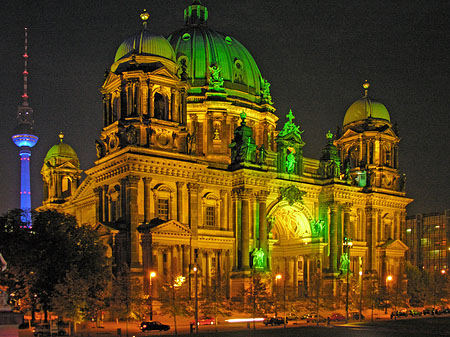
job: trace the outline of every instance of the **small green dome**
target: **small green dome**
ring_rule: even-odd
[[[202,5],[200,1],[194,1],[185,11],[185,27],[170,34],[168,38],[174,49],[176,54],[176,59],[178,64],[185,63],[187,76],[192,88],[207,86],[210,75],[210,71],[209,67],[216,66],[220,67],[220,76],[224,79],[224,89],[233,89],[244,93],[243,98],[250,98],[244,94],[246,93],[257,96],[261,95],[262,82],[263,80],[258,67],[253,57],[247,49],[238,41],[232,37],[215,31],[207,26],[208,12],[206,7]]]
[[[121,44],[117,50],[115,57],[115,63],[121,59],[132,56],[132,54],[148,56],[156,56],[163,57],[170,60],[175,61],[175,53],[172,47],[165,37],[159,35],[155,35],[151,33],[145,29],[131,36],[121,43]]]
[[[61,142],[51,147],[49,151],[48,151],[44,160],[45,163],[54,159],[59,162],[64,161],[64,162],[69,161],[73,163],[79,169],[79,159],[76,153],[73,148],[69,145],[63,142],[64,135],[61,132],[59,135],[60,141]]]
[[[370,85],[367,81],[363,86],[365,90],[365,95],[360,99],[353,103],[348,109],[345,115],[343,124],[344,126],[357,121],[361,121],[365,120],[369,118],[380,119],[390,122],[390,116],[388,111],[384,104],[381,103],[372,99],[368,96],[368,89]]]

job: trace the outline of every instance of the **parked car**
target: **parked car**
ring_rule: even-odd
[[[307,315],[309,316],[306,319],[307,323],[314,322],[314,323],[321,322],[326,322],[327,320],[327,319],[320,315],[319,316],[316,314],[312,313]]]
[[[349,317],[355,320],[359,320],[359,315],[360,315],[358,311],[354,311],[356,312],[351,312],[349,315]],[[361,320],[365,320],[363,319],[365,318],[363,314],[361,312]]]
[[[263,322],[265,325],[266,326],[270,325],[272,326],[276,325],[280,325],[284,324],[284,318],[282,317],[271,317],[269,318],[265,318]]]
[[[391,320],[394,317],[407,317],[408,315],[407,311],[405,310],[407,309],[402,309],[404,310],[396,311],[392,311],[390,317],[391,315]]]
[[[162,331],[168,331],[170,328],[170,326],[165,324],[163,324],[158,321],[145,321],[140,324],[139,328],[143,331],[155,330]]]
[[[435,315],[440,315],[441,313],[439,309],[434,309],[436,308],[427,307],[429,308],[424,308],[423,311],[423,315],[428,315],[426,314]]]
[[[441,313],[444,314],[450,314],[450,308],[446,307],[442,307],[440,310]]]
[[[338,313],[334,313],[330,315],[330,321],[344,321],[346,320],[345,316],[341,315],[343,314]]]
[[[407,315],[412,316],[421,316],[422,314],[423,313],[419,311],[414,309],[411,309],[407,311]]]
[[[286,320],[289,321],[294,321],[299,320],[299,318],[297,314],[293,313],[288,313],[286,316]]]
[[[215,319],[212,317],[206,317],[202,318],[197,321],[197,325],[214,325],[215,323]],[[194,320],[190,322],[191,325],[195,325],[195,320]]]
[[[68,332],[67,328],[63,325],[58,325],[56,322],[51,324],[50,323],[40,324],[34,327],[33,328],[33,334],[35,337],[52,336],[63,336],[68,334]]]

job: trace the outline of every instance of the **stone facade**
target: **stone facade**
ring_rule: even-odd
[[[234,61],[236,76],[222,76],[219,59],[206,61],[210,69],[205,72],[203,85],[195,76],[194,61],[181,54],[174,42],[174,57],[154,54],[154,50],[166,50],[167,46],[146,31],[146,22],[139,38],[143,45],[125,54],[124,46],[102,85],[104,126],[96,143],[98,159],[93,167],[85,171],[86,177],[70,195],[57,204],[47,199],[43,207],[57,209],[74,215],[80,223],[88,223],[101,231],[118,268],[128,268],[134,276],[143,280],[145,293],[149,293],[150,270],[158,273],[153,282],[159,285],[172,275],[190,275],[194,265],[198,267],[202,284],[208,286],[214,279],[224,281],[231,296],[244,288],[250,271],[282,273],[294,296],[308,294],[312,277],[320,272],[336,290],[342,279],[342,257],[346,252],[344,242],[349,237],[353,244],[349,255],[349,268],[356,276],[359,271],[373,274],[382,279],[388,274],[399,274],[407,247],[401,242],[400,231],[405,220],[405,206],[412,201],[405,197],[404,186],[398,163],[398,137],[389,119],[369,116],[359,120],[350,119],[336,140],[328,132],[321,159],[304,158],[302,133],[291,111],[281,131],[276,131],[277,120],[267,81],[255,70],[261,83],[250,83],[250,74],[239,70],[251,63]],[[198,23],[189,13],[205,13],[205,6],[194,1],[186,15],[186,31],[202,29],[212,36],[212,40],[222,38],[204,25],[207,18]],[[233,38],[227,37],[224,45],[238,44]]]

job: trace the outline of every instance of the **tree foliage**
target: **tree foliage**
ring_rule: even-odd
[[[60,314],[79,319],[80,313],[87,314],[87,308],[95,310],[103,306],[103,298],[110,275],[109,262],[105,255],[106,249],[95,231],[87,225],[78,225],[74,217],[51,210],[32,213],[32,228],[27,227],[21,220],[21,210],[13,210],[0,217],[0,249],[8,263],[8,270],[0,275],[0,282],[8,287],[20,304],[18,309],[22,311],[39,308],[46,312],[54,308]],[[69,300],[64,300],[67,295]]]

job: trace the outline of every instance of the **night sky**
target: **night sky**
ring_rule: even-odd
[[[296,117],[295,122],[304,130],[305,156],[318,159],[326,142],[325,133],[330,129],[333,133],[342,123],[347,108],[363,94],[362,83],[367,79],[371,84],[369,95],[385,104],[390,113],[392,122],[397,123],[400,134],[400,168],[407,176],[406,195],[416,200],[408,207],[408,214],[423,213],[450,209],[450,151],[449,147],[450,67],[450,2],[427,0],[365,1],[275,1],[261,0],[223,1],[203,0],[209,11],[209,26],[240,41],[254,57],[262,74],[271,84],[272,97],[280,119],[278,131],[282,126],[291,107]],[[32,204],[34,208],[41,204],[42,190],[40,171],[46,153],[58,140],[58,132],[66,134],[64,140],[74,148],[80,159],[82,169],[91,168],[96,158],[95,143],[102,126],[101,86],[105,70],[113,63],[116,50],[123,40],[141,28],[140,13],[145,8],[150,12],[149,31],[166,36],[183,26],[183,9],[191,3],[187,0],[119,1],[94,0],[38,1],[4,0],[0,12],[1,31],[0,68],[0,107],[1,111],[0,138],[1,163],[0,168],[0,213],[19,206],[20,177],[18,148],[12,143],[11,136],[16,123],[17,106],[21,104],[22,86],[24,26],[29,28],[29,103],[34,110],[35,128],[40,140],[32,151]]]

